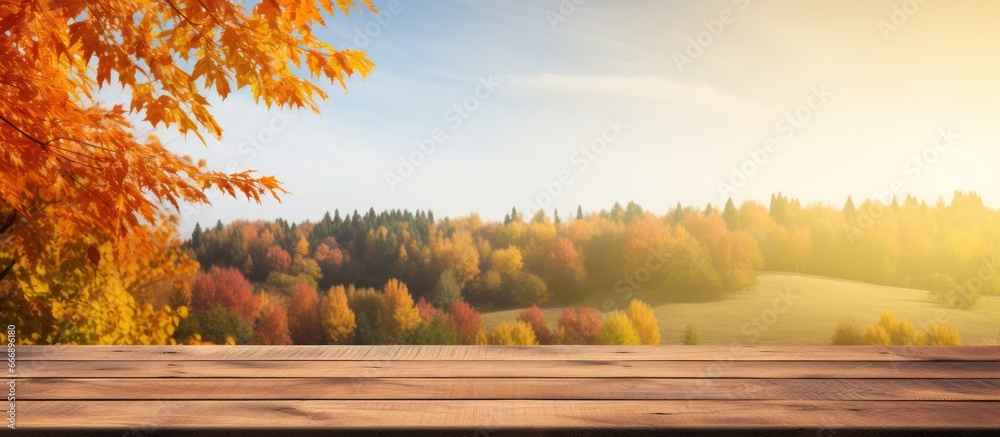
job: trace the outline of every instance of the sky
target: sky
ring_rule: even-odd
[[[513,207],[530,214],[540,208],[570,216],[579,205],[588,212],[632,201],[661,214],[678,203],[698,206],[767,199],[776,191],[808,202],[842,205],[848,195],[858,199],[911,194],[932,202],[957,190],[976,190],[990,207],[1000,207],[1000,187],[995,166],[1000,157],[1000,41],[1000,1],[847,0],[841,1],[729,0],[707,1],[516,0],[500,1],[446,0],[428,2],[375,0],[382,14],[358,13],[332,19],[319,35],[336,47],[363,49],[376,65],[372,76],[350,80],[347,91],[325,83],[332,96],[318,115],[256,106],[246,90],[213,101],[213,110],[225,132],[223,141],[200,142],[160,133],[173,151],[207,159],[211,168],[229,170],[253,169],[280,179],[292,195],[260,205],[213,195],[213,206],[183,208],[181,230],[239,219],[319,220],[327,210],[431,209],[437,217],[479,214],[486,220],[499,220]]]

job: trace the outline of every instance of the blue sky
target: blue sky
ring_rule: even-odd
[[[660,214],[676,204],[721,204],[730,194],[736,201],[763,200],[777,190],[809,202],[841,204],[848,194],[860,199],[893,189],[932,201],[957,189],[976,190],[993,206],[1000,205],[1000,185],[994,175],[1000,143],[1000,43],[994,23],[1000,6],[993,2],[841,1],[824,3],[770,0],[670,1],[496,1],[446,0],[427,2],[401,0],[393,13],[387,1],[377,0],[382,20],[367,12],[334,19],[321,34],[337,47],[362,47],[377,66],[368,80],[351,80],[347,94],[334,85],[321,113],[286,114],[254,105],[246,91],[212,105],[226,136],[206,149],[195,140],[175,139],[169,146],[179,152],[205,158],[216,169],[254,169],[279,178],[293,195],[261,205],[217,197],[209,208],[184,208],[182,233],[195,225],[240,219],[316,220],[330,210],[432,209],[438,217],[480,213],[484,219],[499,220],[513,205],[522,210],[557,208],[566,216],[580,204],[588,211],[632,200]],[[436,136],[439,140],[428,155],[417,143]],[[368,28],[367,40],[356,38]]]

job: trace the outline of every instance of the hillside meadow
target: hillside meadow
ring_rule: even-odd
[[[728,298],[698,302],[671,302],[662,297],[663,293],[655,287],[642,287],[635,294],[636,298],[646,301],[652,306],[660,327],[662,344],[682,344],[685,328],[690,324],[695,327],[701,345],[726,345],[736,342],[747,345],[829,345],[836,326],[841,320],[853,318],[862,324],[875,323],[883,311],[893,311],[899,318],[911,321],[919,330],[923,323],[934,321],[955,324],[964,345],[997,344],[1000,340],[1000,298],[995,296],[983,298],[973,311],[947,308],[929,299],[925,290],[901,288],[817,276],[788,273],[764,272],[759,275],[759,284],[751,290]],[[489,329],[503,322],[518,318],[519,309],[483,313],[484,325]],[[626,304],[609,288],[605,297],[595,297],[572,307],[590,305],[600,309],[607,299],[613,299],[621,310]],[[554,324],[564,307],[542,307],[549,324]]]

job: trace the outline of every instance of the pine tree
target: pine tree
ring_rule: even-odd
[[[847,200],[844,206],[842,211],[846,220],[852,224],[857,216],[857,209],[853,200],[851,196],[848,196]]]
[[[200,223],[196,223],[195,227],[192,234],[191,241],[191,246],[196,249],[200,247],[201,243],[201,239],[203,232]]]
[[[723,217],[726,223],[728,228],[733,231],[740,230],[739,218],[737,210],[733,201],[731,197],[730,197],[725,205],[723,213]]]
[[[584,219],[584,215],[583,213],[582,206],[578,204],[578,208],[576,214],[576,218],[577,220],[581,220]]]

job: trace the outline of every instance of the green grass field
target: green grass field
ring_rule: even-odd
[[[836,326],[841,319],[852,318],[863,324],[874,323],[883,311],[893,311],[899,317],[911,322],[920,330],[922,323],[938,320],[954,324],[958,330],[964,345],[997,344],[1000,339],[1000,297],[983,297],[975,310],[962,310],[947,308],[927,299],[927,291],[876,285],[824,277],[783,273],[761,273],[759,284],[755,289],[723,300],[689,303],[668,302],[659,297],[656,289],[644,286],[634,296],[652,305],[660,324],[662,344],[682,344],[684,328],[689,324],[694,325],[702,345],[726,345],[736,342],[746,345],[829,345]],[[491,328],[502,322],[517,319],[519,309],[483,313],[486,327]],[[600,309],[609,298],[622,310],[628,304],[609,288],[606,297],[593,298],[577,306],[591,305]],[[563,307],[542,307],[547,320],[554,326]]]

